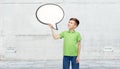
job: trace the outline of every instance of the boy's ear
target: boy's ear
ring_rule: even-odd
[[[77,26],[77,24],[75,22],[74,25],[75,29]]]

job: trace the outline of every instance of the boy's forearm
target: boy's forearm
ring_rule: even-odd
[[[78,57],[80,57],[81,47],[80,41],[78,44]]]
[[[54,39],[55,39],[55,34],[53,29],[51,27],[51,32]]]
[[[53,29],[51,28],[52,35],[54,39],[57,39],[56,35]]]

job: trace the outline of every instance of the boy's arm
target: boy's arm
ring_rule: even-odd
[[[81,47],[81,42],[79,40],[78,45],[78,53],[76,61],[76,63],[79,63],[80,59],[80,55]]]
[[[80,41],[79,43],[78,41],[78,57],[80,57],[81,45]]]
[[[51,30],[52,34],[52,35],[55,40],[60,38],[60,35],[59,34],[55,34],[53,27],[53,25],[52,24],[48,24]]]

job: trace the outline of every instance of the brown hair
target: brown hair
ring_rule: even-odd
[[[75,22],[78,27],[79,23],[79,20],[76,18],[71,18],[69,19],[75,21]]]

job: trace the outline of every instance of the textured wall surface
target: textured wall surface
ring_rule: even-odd
[[[62,56],[63,40],[53,40],[51,34],[49,27],[38,22],[35,16],[36,9],[41,5],[47,3],[55,3],[59,5],[64,9],[65,13],[65,17],[62,22],[58,25],[59,30],[55,32],[59,33],[62,31],[67,29],[67,25],[69,18],[74,17],[78,17],[76,18],[80,19],[81,24],[80,25],[77,29],[81,34],[82,36],[82,40],[81,45],[82,43],[81,55],[81,59],[120,59],[120,9],[120,1],[118,0],[0,0],[0,59],[3,60],[49,60],[49,59],[53,60],[62,59]]]

